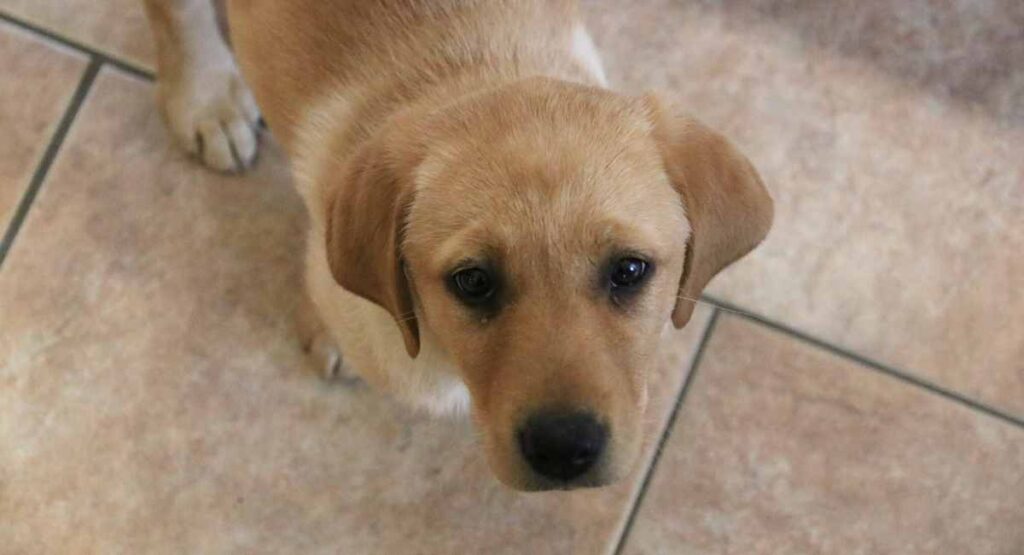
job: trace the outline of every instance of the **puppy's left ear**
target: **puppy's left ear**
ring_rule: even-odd
[[[386,133],[382,133],[359,148],[338,171],[327,193],[326,244],[328,262],[335,281],[349,291],[380,305],[392,315],[401,332],[408,354],[415,359],[420,349],[419,329],[414,309],[411,287],[403,266],[401,251],[403,230],[413,194],[413,167],[407,158],[400,155],[388,140]]]
[[[684,298],[697,299],[708,282],[723,269],[749,252],[762,241],[769,231],[773,218],[773,202],[757,172],[748,159],[723,137],[695,119],[669,107],[664,107],[652,94],[644,97],[654,121],[654,136],[664,161],[664,166],[672,185],[680,195],[685,212],[691,227],[691,234],[687,241],[684,268],[679,288],[679,295],[672,316],[673,324],[680,329],[689,321],[695,306],[694,302]]]

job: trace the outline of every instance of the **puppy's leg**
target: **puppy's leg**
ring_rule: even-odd
[[[299,308],[298,321],[298,328],[299,336],[303,349],[310,355],[320,374],[324,379],[329,381],[338,380],[348,383],[358,380],[356,374],[346,367],[340,351],[335,342],[323,324],[315,305],[309,298],[308,293],[303,295],[302,304]]]
[[[251,93],[243,83],[232,55],[220,34],[215,10],[210,0],[145,0],[145,6],[156,41],[158,57],[158,101],[166,121],[177,140],[185,150],[200,157],[209,167],[222,171],[241,171],[254,161],[257,149],[259,113]]]

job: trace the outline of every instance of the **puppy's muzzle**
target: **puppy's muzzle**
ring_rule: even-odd
[[[555,487],[573,487],[577,485],[598,485],[586,477],[598,467],[606,448],[608,437],[607,427],[591,414],[584,412],[558,412],[539,413],[531,416],[519,430],[518,437],[521,454],[534,472]]]

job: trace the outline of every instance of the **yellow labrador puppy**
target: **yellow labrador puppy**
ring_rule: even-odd
[[[471,410],[496,477],[514,489],[535,490],[605,485],[627,473],[639,456],[649,374],[656,367],[660,334],[666,325],[685,326],[706,282],[761,241],[772,223],[772,202],[752,164],[723,137],[652,96],[630,97],[607,90],[601,63],[573,1],[554,0],[228,0],[227,13],[234,56],[218,32],[217,13],[208,0],[146,0],[159,49],[159,100],[170,127],[183,146],[217,170],[241,170],[253,161],[257,148],[257,104],[293,163],[296,183],[311,216],[306,263],[307,291],[317,318],[308,328],[309,342],[331,368],[339,364],[412,404],[437,412]]]

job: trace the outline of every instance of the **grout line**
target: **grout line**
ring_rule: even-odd
[[[153,72],[140,66],[77,41],[3,11],[0,9],[0,20],[8,23],[27,32],[38,35],[86,55],[92,59],[108,64],[139,78],[152,81],[156,78]]]
[[[621,555],[658,464],[661,455],[673,431],[678,415],[697,373],[708,343],[714,331],[721,310],[716,306],[713,310],[691,362],[689,372],[676,400],[654,454],[646,469],[642,483],[630,509],[630,512],[613,551],[613,555]]]
[[[936,395],[1020,428],[1024,428],[1024,419],[1000,410],[913,375],[905,370],[901,370],[834,344],[758,314],[743,309],[728,302],[705,295],[701,299],[720,309],[787,335],[818,348],[903,382],[925,390]]]
[[[76,117],[101,68],[105,62],[102,58],[93,56],[84,72],[52,137],[44,152],[0,243],[0,269],[10,250],[19,231],[25,220],[32,205],[46,178],[50,168],[57,156],[66,136]]]

